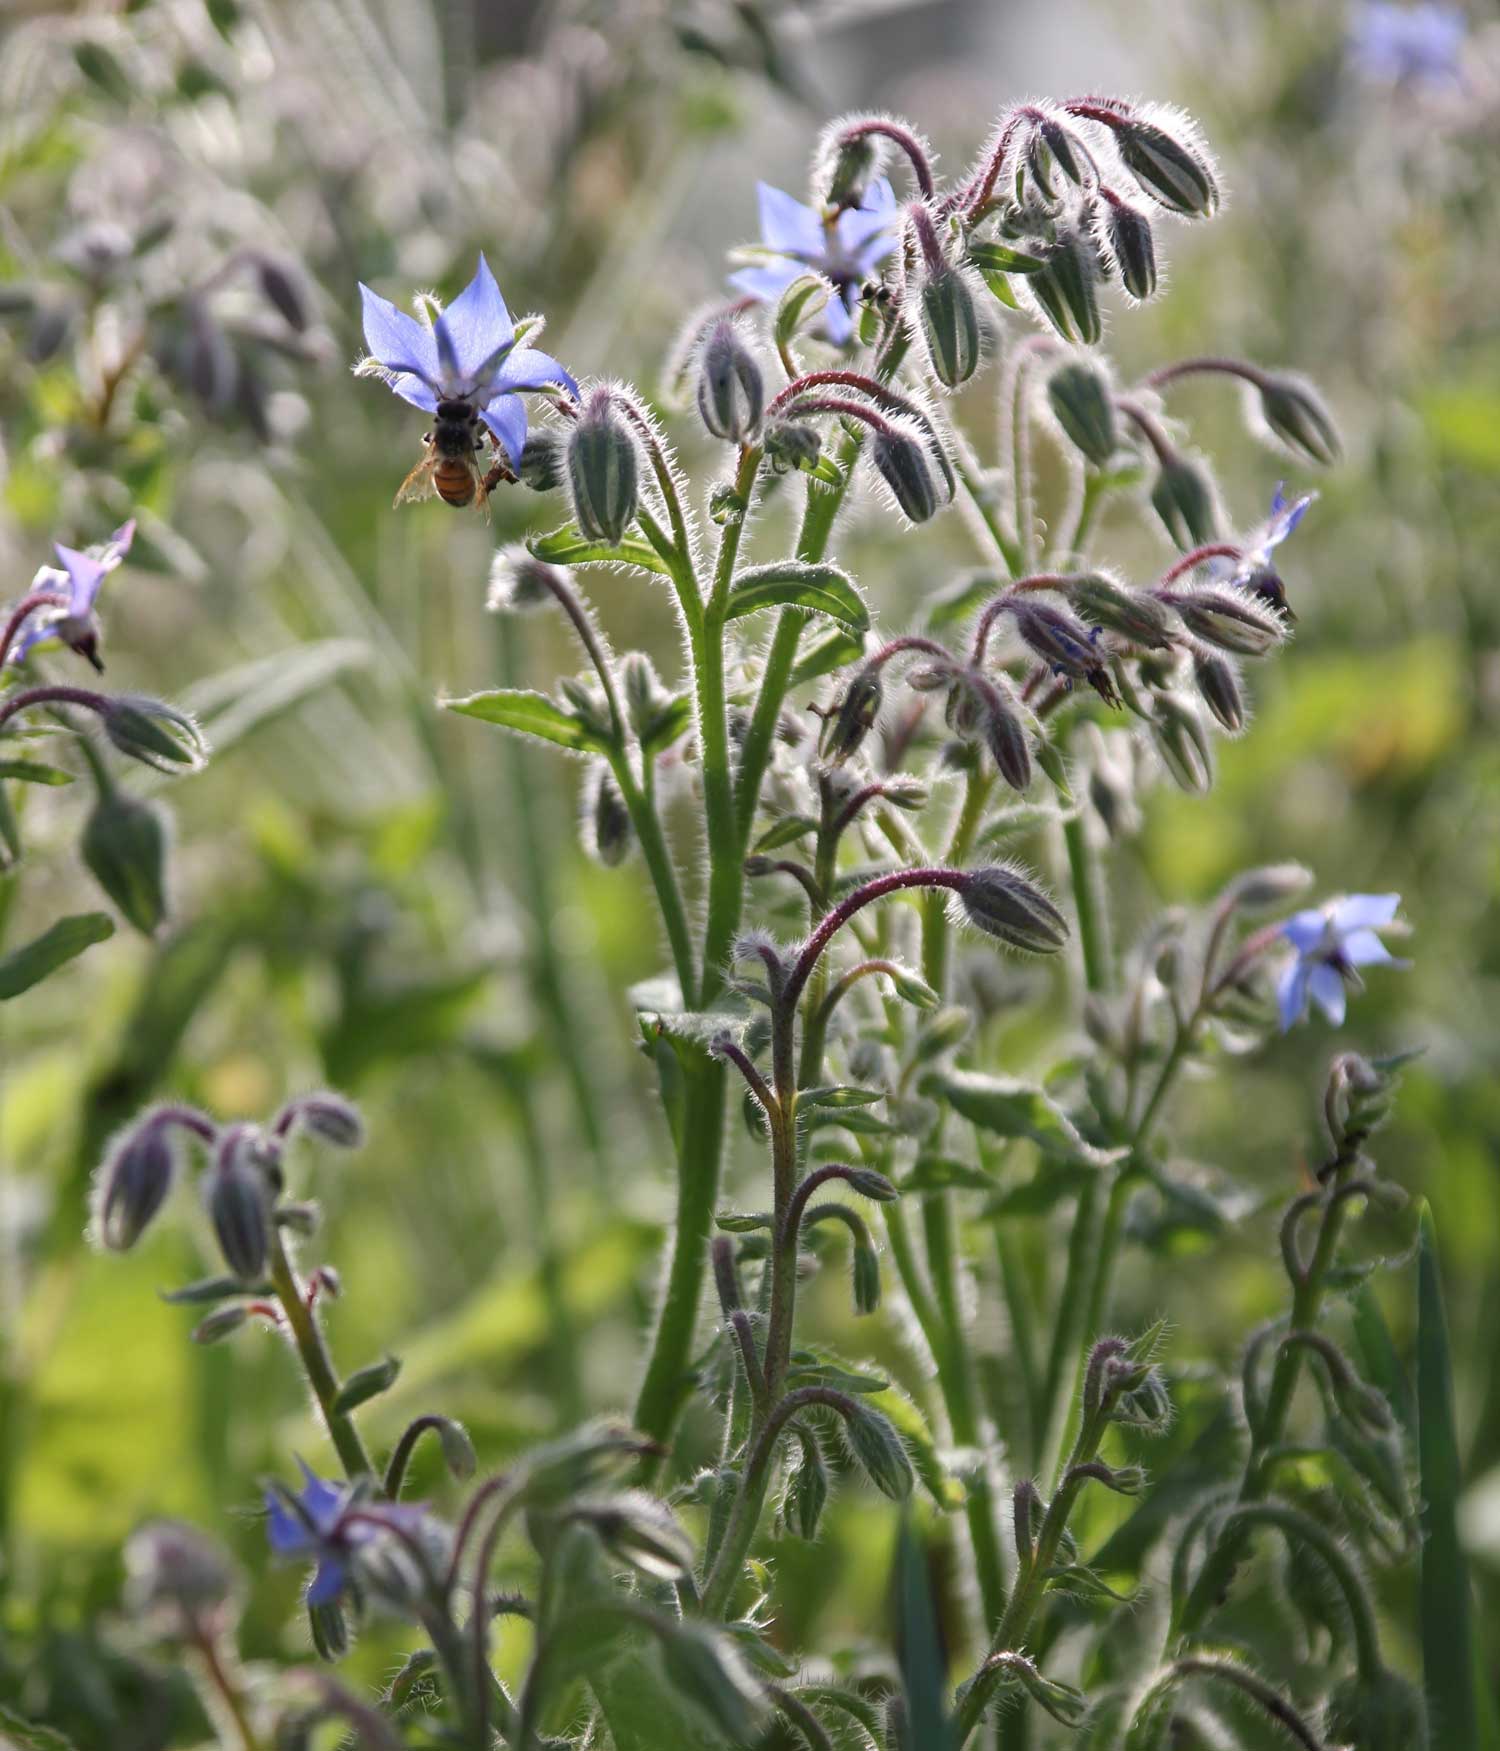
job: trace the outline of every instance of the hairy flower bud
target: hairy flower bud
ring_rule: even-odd
[[[1162,593],[1162,599],[1177,611],[1190,632],[1207,643],[1240,656],[1261,657],[1286,640],[1288,630],[1282,618],[1260,598],[1233,585],[1209,585],[1188,591]]]
[[[1258,394],[1260,416],[1270,434],[1297,457],[1324,466],[1331,466],[1341,454],[1341,441],[1333,418],[1315,389],[1301,378],[1286,374],[1266,377],[1254,386],[1253,393]]]
[[[1069,937],[1068,922],[1044,892],[1016,869],[1007,865],[993,865],[971,872],[959,894],[962,906],[970,924],[1019,952],[1045,954],[1059,952]]]
[[[873,1485],[891,1500],[904,1501],[910,1497],[914,1479],[911,1461],[900,1435],[887,1416],[855,1398],[844,1415],[843,1430],[852,1454]]]
[[[628,1491],[597,1499],[581,1498],[569,1505],[569,1515],[590,1525],[608,1553],[652,1579],[675,1582],[692,1570],[695,1547],[669,1508],[645,1492]]]
[[[200,769],[206,760],[208,745],[191,716],[159,700],[142,695],[126,694],[109,697],[101,713],[104,730],[112,744],[121,752],[160,771],[173,774]]]
[[[1048,321],[1063,339],[1085,345],[1094,345],[1102,338],[1103,326],[1097,292],[1099,265],[1097,246],[1086,230],[1063,230],[1047,252],[1042,269],[1028,276],[1025,284]]]
[[[1212,788],[1214,773],[1211,738],[1195,705],[1178,693],[1168,691],[1156,694],[1151,727],[1155,746],[1175,783],[1186,792],[1205,794]]]
[[[945,387],[955,388],[970,380],[979,366],[981,351],[981,335],[977,305],[971,285],[964,272],[944,262],[936,270],[923,274],[920,298],[921,327],[934,374]]]
[[[1107,374],[1101,366],[1089,360],[1073,359],[1054,370],[1048,380],[1047,391],[1050,407],[1067,437],[1088,460],[1101,467],[1108,463],[1118,447],[1119,439],[1114,402]]]
[[[837,762],[847,759],[859,748],[877,719],[883,703],[884,691],[878,668],[866,667],[854,676],[834,711],[825,722],[821,751],[825,758]]]
[[[147,1523],[129,1537],[123,1553],[126,1574],[125,1599],[133,1616],[155,1620],[169,1634],[210,1629],[233,1600],[236,1578],[229,1560],[219,1547],[189,1525],[169,1519]]]
[[[597,763],[587,793],[587,808],[584,837],[587,851],[606,867],[617,867],[626,859],[634,843],[634,829],[624,797],[609,767],[602,761]]]
[[[1129,588],[1105,574],[1089,573],[1072,578],[1068,591],[1069,599],[1089,621],[1128,640],[1132,644],[1149,649],[1168,649],[1173,645],[1178,626],[1175,614],[1158,596]]]
[[[363,1144],[365,1132],[361,1114],[351,1101],[333,1091],[321,1091],[296,1099],[287,1109],[296,1125],[321,1141],[338,1148],[357,1149]]]
[[[1203,646],[1196,646],[1193,652],[1194,680],[1200,695],[1217,722],[1231,735],[1237,735],[1244,729],[1246,722],[1244,699],[1237,672],[1231,659]]]
[[[711,328],[701,354],[696,403],[705,426],[713,436],[739,445],[750,441],[760,429],[764,407],[764,384],[761,370],[731,321],[723,318]]]
[[[783,1503],[783,1517],[789,1527],[800,1537],[808,1541],[815,1539],[819,1522],[829,1494],[828,1470],[815,1435],[809,1430],[802,1434],[800,1442],[800,1462],[789,1478]]]
[[[547,428],[539,428],[529,432],[522,451],[518,472],[520,483],[536,492],[548,492],[563,484],[566,468],[566,443],[561,433]]]
[[[1177,133],[1141,116],[1125,115],[1109,122],[1122,160],[1137,184],[1157,203],[1183,217],[1211,217],[1220,201],[1217,182],[1207,158],[1186,134],[1186,128]]]
[[[208,1346],[222,1341],[231,1336],[247,1323],[249,1316],[248,1310],[243,1303],[232,1303],[216,1309],[199,1322],[190,1334],[191,1341],[201,1346]]]
[[[912,433],[891,426],[876,433],[870,446],[871,461],[889,489],[899,509],[914,523],[924,522],[931,518],[945,501],[928,446]]]
[[[269,1242],[269,1187],[259,1158],[262,1140],[255,1126],[237,1125],[227,1130],[219,1143],[215,1163],[204,1183],[205,1204],[222,1254],[231,1271],[244,1282],[258,1279],[264,1271]]]
[[[490,566],[486,604],[489,611],[497,613],[523,612],[556,602],[556,588],[568,586],[569,574],[565,568],[553,566],[535,557],[525,547],[517,545],[499,549]]]
[[[771,422],[766,428],[763,441],[766,454],[775,473],[784,473],[795,470],[809,471],[816,466],[821,454],[822,439],[815,427],[805,423],[778,419]]]
[[[1109,703],[1118,703],[1109,673],[1098,645],[1098,628],[1091,628],[1070,612],[1038,601],[1028,595],[1012,597],[1009,606],[1018,634],[1027,647],[1057,675],[1088,682]]]
[[[1011,788],[1023,792],[1029,787],[1032,777],[1032,762],[1029,739],[1021,715],[1002,682],[987,690],[982,726],[985,743],[1000,775]]]
[[[1306,891],[1314,879],[1312,872],[1303,865],[1293,862],[1255,867],[1235,879],[1225,891],[1224,901],[1242,910],[1259,911],[1282,907]]]
[[[84,862],[114,904],[133,926],[147,936],[153,935],[166,917],[165,868],[169,835],[168,817],[161,806],[114,789],[100,796],[87,821],[79,848]]]
[[[606,388],[593,392],[570,434],[566,459],[577,525],[586,538],[618,546],[636,513],[639,496],[637,443],[629,426],[616,410],[614,398]]]
[[[1211,542],[1217,537],[1219,519],[1216,495],[1212,479],[1205,466],[1194,458],[1175,453],[1162,461],[1151,494],[1151,502],[1173,541],[1185,551]]]
[[[825,204],[840,211],[861,205],[873,179],[879,170],[883,156],[879,137],[870,132],[836,139],[825,153],[817,177]]]
[[[159,1211],[171,1189],[176,1170],[176,1159],[168,1127],[150,1116],[120,1137],[108,1154],[98,1174],[95,1187],[94,1230],[99,1241],[109,1250],[124,1251],[132,1247]]]
[[[1108,203],[1106,233],[1109,250],[1119,270],[1124,287],[1133,298],[1142,301],[1150,300],[1157,288],[1157,269],[1152,226],[1147,216],[1123,201],[1113,200]]]
[[[1407,1680],[1384,1668],[1373,1678],[1363,1672],[1341,1679],[1329,1696],[1324,1725],[1325,1737],[1330,1744],[1351,1746],[1356,1751],[1425,1751],[1428,1741],[1426,1714],[1419,1695]]]

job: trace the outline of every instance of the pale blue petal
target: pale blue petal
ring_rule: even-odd
[[[1360,929],[1345,936],[1341,944],[1340,953],[1343,959],[1354,966],[1396,963],[1395,958],[1372,930]]]
[[[513,325],[491,270],[481,253],[475,277],[436,320],[440,349],[444,342],[451,344],[453,385],[459,392],[471,387],[484,366],[513,335]]]
[[[762,241],[770,248],[805,260],[819,260],[826,250],[826,236],[822,222],[814,211],[784,192],[763,183],[757,183]]]
[[[1309,909],[1300,911],[1285,921],[1281,927],[1281,935],[1301,952],[1311,951],[1323,941],[1327,925],[1327,917],[1321,909]]]
[[[836,221],[837,238],[843,251],[867,272],[895,248],[899,215],[891,186],[883,179],[873,187],[861,207],[844,211]]]
[[[1287,1032],[1302,1018],[1306,1007],[1309,964],[1299,957],[1290,961],[1283,971],[1277,987],[1278,1010],[1282,1033]]]
[[[1261,548],[1266,552],[1283,543],[1297,528],[1310,506],[1318,496],[1316,492],[1307,493],[1290,504],[1285,497],[1282,485],[1278,487],[1272,502],[1271,514]]]
[[[1323,1012],[1330,1024],[1336,1027],[1343,1023],[1346,1012],[1346,993],[1343,980],[1336,970],[1325,962],[1313,966],[1308,979],[1308,993],[1311,999]]]
[[[527,433],[527,413],[525,405],[517,395],[505,394],[494,399],[482,412],[484,422],[499,441],[513,472],[517,472]]]
[[[298,1498],[304,1508],[320,1530],[325,1529],[337,1519],[343,1507],[345,1498],[343,1489],[318,1477],[300,1456],[298,1461],[303,1473],[305,1485]]]
[[[841,346],[848,342],[854,332],[854,320],[841,296],[837,294],[830,298],[823,317],[824,332],[833,344]]]
[[[283,1556],[300,1554],[314,1547],[316,1541],[305,1524],[290,1511],[274,1491],[267,1491],[265,1497],[267,1512],[267,1535],[272,1552]]]
[[[318,1564],[306,1595],[306,1604],[314,1606],[321,1606],[332,1602],[344,1588],[347,1574],[346,1565],[340,1557],[326,1554]]]
[[[730,283],[744,293],[763,302],[771,304],[777,303],[788,287],[805,272],[806,268],[788,258],[780,261],[745,267],[730,275]]]
[[[391,379],[389,385],[393,392],[410,403],[428,412],[434,412],[439,398],[433,388],[421,378],[409,373],[402,373]]]
[[[361,284],[364,338],[371,356],[393,371],[410,373],[434,383],[438,375],[438,359],[434,337],[426,326]]]
[[[521,348],[511,353],[502,363],[493,380],[496,388],[503,392],[541,389],[548,386],[564,386],[575,396],[579,394],[576,380],[551,356],[537,349]]]
[[[1337,932],[1344,933],[1359,929],[1378,929],[1392,923],[1400,904],[1400,894],[1391,893],[1382,895],[1351,895],[1338,902],[1332,910],[1332,922]]]
[[[55,542],[54,548],[68,576],[69,584],[69,599],[68,614],[72,617],[85,617],[92,611],[101,584],[107,568],[96,559]]]

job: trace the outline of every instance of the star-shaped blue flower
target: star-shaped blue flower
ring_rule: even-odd
[[[429,325],[404,313],[361,283],[364,337],[370,352],[366,367],[383,376],[396,395],[431,413],[442,400],[463,400],[475,407],[503,449],[513,471],[518,469],[527,431],[527,413],[520,394],[556,386],[578,394],[576,381],[553,357],[532,347],[518,346],[515,329],[490,268],[481,253],[475,278]]]
[[[1427,1],[1417,5],[1397,4],[1390,0],[1368,0],[1356,10],[1350,41],[1354,61],[1366,78],[1390,85],[1452,86],[1460,83],[1462,53],[1468,29],[1461,7]]]
[[[1387,951],[1377,932],[1393,923],[1401,899],[1398,894],[1348,896],[1325,906],[1297,912],[1281,926],[1281,934],[1297,952],[1280,977],[1277,994],[1281,1028],[1284,1033],[1306,1016],[1310,1002],[1317,1004],[1332,1026],[1342,1025],[1346,1011],[1346,982],[1358,985],[1357,967],[1378,964],[1404,965]]]
[[[332,1602],[347,1587],[351,1561],[358,1547],[382,1536],[381,1522],[398,1530],[415,1531],[425,1511],[416,1504],[400,1505],[365,1501],[354,1487],[337,1485],[320,1478],[299,1458],[305,1486],[295,1499],[301,1512],[294,1511],[275,1489],[266,1491],[267,1533],[272,1552],[280,1557],[312,1559],[316,1564],[305,1602],[314,1607]],[[350,1515],[357,1508],[359,1517],[351,1520]]]
[[[97,670],[104,668],[98,654],[99,629],[94,607],[104,578],[121,564],[132,543],[136,523],[132,519],[116,530],[107,544],[90,552],[81,552],[57,543],[53,545],[62,568],[41,567],[32,581],[31,593],[49,593],[65,598],[61,603],[36,609],[27,618],[11,647],[10,660],[18,663],[40,644],[56,639],[87,659]]]
[[[896,246],[897,203],[889,182],[882,178],[873,182],[861,205],[841,211],[830,224],[815,210],[763,182],[757,185],[764,257],[730,275],[733,286],[759,301],[774,304],[798,277],[812,270],[828,280],[837,294],[827,305],[823,320],[826,337],[836,345],[847,343],[854,331],[853,311],[861,287]]]

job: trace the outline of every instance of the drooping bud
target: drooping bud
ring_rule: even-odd
[[[1219,522],[1217,499],[1212,479],[1205,466],[1196,459],[1174,452],[1161,461],[1159,472],[1151,493],[1151,502],[1173,541],[1185,551],[1213,542],[1217,537]]]
[[[1312,872],[1294,861],[1279,864],[1260,866],[1245,872],[1230,883],[1223,896],[1224,903],[1247,911],[1263,911],[1284,906],[1307,890],[1314,880]]]
[[[320,1091],[297,1099],[287,1109],[293,1123],[321,1141],[342,1149],[358,1149],[363,1143],[365,1134],[362,1117],[352,1102],[332,1091]]]
[[[914,523],[928,521],[948,498],[942,490],[928,445],[916,435],[894,424],[876,432],[870,447],[871,461],[889,489],[900,511]]]
[[[1195,684],[1210,712],[1223,729],[1233,736],[1238,734],[1245,728],[1246,718],[1243,694],[1234,664],[1228,657],[1202,646],[1196,646],[1193,652],[1193,668]]]
[[[1063,175],[1078,187],[1084,183],[1084,169],[1077,152],[1074,135],[1069,128],[1054,116],[1048,116],[1041,122],[1036,134]]]
[[[921,286],[920,311],[923,336],[934,373],[945,388],[956,388],[969,380],[979,367],[981,353],[981,334],[977,305],[969,280],[961,270],[945,262],[923,275]]]
[[[1150,299],[1157,289],[1157,269],[1152,226],[1147,216],[1125,202],[1110,198],[1108,205],[1106,236],[1110,253],[1119,270],[1124,287],[1133,298],[1143,302]]]
[[[256,1281],[264,1271],[269,1241],[269,1189],[260,1158],[262,1139],[256,1127],[238,1124],[226,1130],[219,1144],[214,1165],[204,1183],[205,1204],[222,1254],[231,1271],[243,1281]]]
[[[1010,865],[993,865],[971,872],[959,895],[967,919],[977,928],[1019,952],[1045,954],[1058,952],[1068,940],[1069,930],[1065,917],[1039,887]]]
[[[223,1341],[239,1330],[247,1323],[249,1316],[248,1310],[243,1303],[232,1303],[216,1309],[199,1322],[189,1335],[192,1342],[201,1346],[207,1346]]]
[[[704,425],[714,437],[741,445],[753,439],[760,428],[764,407],[764,384],[761,370],[731,321],[722,318],[711,328],[702,350],[696,402]]]
[[[1026,791],[1032,779],[1032,762],[1029,739],[1021,714],[1006,684],[996,681],[986,691],[982,725],[985,742],[998,771],[1009,786],[1018,791]]]
[[[99,798],[86,823],[80,847],[83,860],[110,899],[133,926],[147,936],[153,935],[166,917],[165,869],[169,832],[168,816],[160,806],[113,788]]]
[[[883,703],[884,689],[878,668],[866,666],[853,677],[836,708],[825,721],[820,751],[826,759],[837,762],[847,759],[860,747],[877,719]]]
[[[1341,440],[1332,416],[1315,389],[1303,379],[1289,374],[1267,376],[1253,386],[1252,393],[1258,395],[1258,411],[1270,435],[1296,456],[1323,466],[1333,466],[1341,452]]]
[[[1099,628],[1091,628],[1070,612],[1038,601],[1028,595],[1012,597],[1009,606],[1019,637],[1054,673],[1072,680],[1085,680],[1109,703],[1118,705],[1118,698],[1098,644]]]
[[[668,1507],[644,1492],[628,1491],[594,1500],[583,1498],[570,1505],[569,1516],[590,1525],[609,1554],[653,1579],[675,1582],[691,1571],[695,1555],[693,1543]]]
[[[486,604],[488,611],[496,613],[524,612],[556,602],[556,588],[568,586],[570,575],[565,568],[553,566],[535,557],[524,546],[514,545],[497,550],[490,567]]]
[[[630,853],[634,843],[634,830],[629,811],[619,786],[607,764],[601,761],[596,764],[586,794],[585,847],[604,867],[618,867]]]
[[[197,770],[205,763],[209,746],[191,716],[163,702],[144,695],[126,694],[109,697],[100,717],[110,742],[121,752],[169,775]]]
[[[347,1654],[351,1640],[344,1609],[339,1599],[333,1599],[307,1607],[310,1634],[315,1652],[320,1659],[328,1663],[337,1663]]]
[[[914,1478],[910,1457],[898,1432],[888,1417],[856,1398],[845,1413],[842,1426],[851,1452],[872,1484],[891,1500],[904,1501],[911,1495]]]
[[[883,162],[884,152],[881,138],[873,132],[850,133],[848,123],[837,123],[824,135],[814,179],[825,205],[840,211],[861,205]]]
[[[1348,1745],[1358,1751],[1425,1751],[1428,1741],[1426,1714],[1419,1694],[1408,1681],[1385,1668],[1373,1677],[1363,1671],[1341,1680],[1329,1695],[1323,1732],[1329,1744]]]
[[[131,1535],[124,1548],[125,1596],[129,1610],[138,1618],[156,1619],[166,1633],[199,1632],[217,1627],[222,1614],[232,1605],[236,1587],[235,1571],[221,1548],[186,1523],[169,1520],[149,1522]]]
[[[1204,641],[1238,656],[1261,657],[1286,640],[1288,630],[1282,618],[1262,599],[1230,584],[1204,586],[1186,591],[1161,592],[1162,598],[1178,613],[1190,632]]]
[[[1175,784],[1188,793],[1206,794],[1212,787],[1214,774],[1211,738],[1195,705],[1178,693],[1167,691],[1156,694],[1151,726],[1154,744]]]
[[[1176,615],[1158,596],[1129,588],[1106,574],[1089,573],[1072,578],[1068,591],[1069,599],[1089,621],[1128,640],[1132,644],[1149,649],[1170,649],[1179,628]]]
[[[778,419],[771,422],[766,428],[763,441],[765,451],[774,472],[779,474],[796,470],[809,471],[816,467],[821,454],[822,440],[816,428],[806,423]]]
[[[856,1237],[852,1255],[852,1292],[855,1315],[866,1316],[877,1311],[881,1303],[882,1287],[879,1257],[874,1247],[866,1237]]]
[[[808,1541],[815,1539],[819,1522],[829,1494],[828,1470],[815,1435],[811,1430],[799,1431],[801,1454],[800,1462],[788,1481],[783,1506],[783,1517],[790,1528],[800,1537]]]
[[[295,332],[304,333],[310,325],[311,319],[305,286],[301,278],[288,264],[269,255],[256,255],[254,264],[262,293]]]
[[[119,1138],[105,1159],[95,1182],[94,1232],[101,1243],[110,1250],[125,1251],[132,1247],[159,1211],[171,1189],[176,1170],[176,1158],[168,1127],[149,1117]]]
[[[1192,140],[1186,127],[1169,130],[1156,122],[1131,113],[1109,121],[1122,160],[1136,182],[1154,201],[1182,217],[1208,218],[1216,211],[1220,199],[1217,182],[1206,156]]]
[[[1108,377],[1104,369],[1090,360],[1074,359],[1055,369],[1048,380],[1047,391],[1050,408],[1066,435],[1088,460],[1101,467],[1108,463],[1118,447],[1119,441],[1114,402]]]
[[[676,701],[663,685],[649,657],[641,652],[630,652],[621,660],[620,675],[627,719],[645,749],[655,749],[676,720]]]
[[[586,538],[618,546],[635,515],[639,496],[637,443],[631,429],[616,410],[614,397],[607,388],[592,392],[569,437],[567,457],[568,473],[577,525]]]
[[[1097,292],[1099,264],[1096,242],[1085,230],[1062,230],[1046,254],[1043,268],[1026,278],[1026,286],[1051,325],[1064,340],[1092,346],[1102,338],[1103,326]]]
[[[538,493],[554,490],[563,483],[566,467],[566,443],[561,433],[548,428],[529,430],[522,452],[518,472],[520,483]]]

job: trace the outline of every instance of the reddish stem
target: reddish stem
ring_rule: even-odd
[[[12,612],[0,636],[0,669],[4,666],[12,646],[26,619],[38,609],[51,606],[67,607],[69,598],[52,591],[36,591],[25,596]]]

